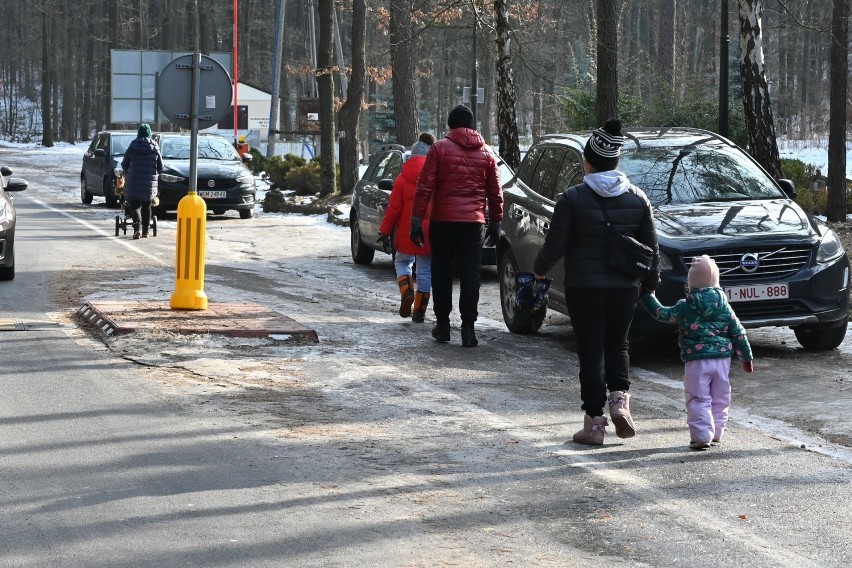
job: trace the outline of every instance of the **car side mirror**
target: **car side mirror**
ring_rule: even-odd
[[[102,157],[106,156],[106,152],[104,149],[100,148],[95,150],[94,155],[97,157]]]
[[[241,156],[244,161],[251,161],[253,157],[252,154],[248,153],[243,153]]]
[[[19,178],[10,178],[8,184],[4,189],[8,192],[22,191],[28,189],[28,183],[26,180]]]
[[[796,199],[796,192],[794,183],[788,179],[778,179],[777,182],[781,188],[784,193],[791,199]]]
[[[12,175],[13,171],[8,167],[7,166],[3,166],[1,167],[0,168],[0,176],[4,177],[8,177]]]
[[[378,188],[387,191],[391,191],[393,188],[393,180],[391,179],[383,179],[378,182]]]

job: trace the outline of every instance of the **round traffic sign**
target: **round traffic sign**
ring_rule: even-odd
[[[157,79],[157,103],[169,122],[184,128],[191,128],[193,91],[193,65],[194,55],[184,55],[173,60],[162,70]],[[199,82],[196,110],[199,129],[208,128],[218,123],[227,113],[232,103],[233,91],[231,79],[227,71],[219,62],[205,55],[200,55],[200,62],[198,66]]]

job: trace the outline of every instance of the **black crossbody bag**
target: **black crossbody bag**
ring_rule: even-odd
[[[642,243],[629,234],[622,228],[611,223],[604,198],[600,196],[590,188],[600,204],[608,231],[608,257],[610,266],[619,271],[638,278],[643,278],[649,275],[653,267],[655,254],[652,248]]]

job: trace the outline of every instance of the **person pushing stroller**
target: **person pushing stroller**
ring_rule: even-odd
[[[156,197],[158,188],[158,177],[164,167],[159,146],[151,138],[151,127],[144,123],[139,126],[136,139],[132,141],[124,155],[121,165],[125,179],[125,186],[123,192],[127,210],[130,214],[133,222],[133,239],[147,238],[151,215],[151,208],[152,200]]]

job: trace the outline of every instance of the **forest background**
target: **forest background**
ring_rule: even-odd
[[[356,137],[374,145],[391,142],[410,144],[421,129],[443,134],[446,112],[461,101],[463,88],[475,83],[485,91],[477,106],[478,126],[488,142],[495,143],[505,119],[507,78],[517,139],[525,146],[546,133],[579,130],[599,125],[600,88],[601,66],[602,34],[612,34],[617,80],[617,112],[627,127],[642,125],[677,125],[719,130],[720,74],[723,64],[729,72],[729,138],[746,148],[750,142],[743,103],[742,58],[740,37],[743,6],[760,16],[762,38],[761,69],[772,112],[772,133],[785,140],[828,141],[831,86],[832,9],[844,0],[351,0],[238,0],[77,0],[0,0],[4,21],[0,26],[0,137],[14,141],[42,140],[45,145],[89,139],[96,131],[110,126],[110,49],[130,49],[215,52],[233,51],[235,7],[238,11],[239,81],[271,93],[276,60],[280,77],[280,131],[297,131],[300,98],[333,96],[341,133],[354,124]],[[276,26],[279,3],[282,8],[281,58],[276,57]],[[326,16],[333,12],[339,34],[338,57],[334,51],[334,33]],[[725,7],[729,23],[727,36],[720,26]],[[341,173],[345,179],[354,176],[351,166]],[[848,94],[848,75],[844,75],[843,92]],[[601,6],[606,6],[610,17],[602,17]],[[723,43],[729,55],[722,61]]]

